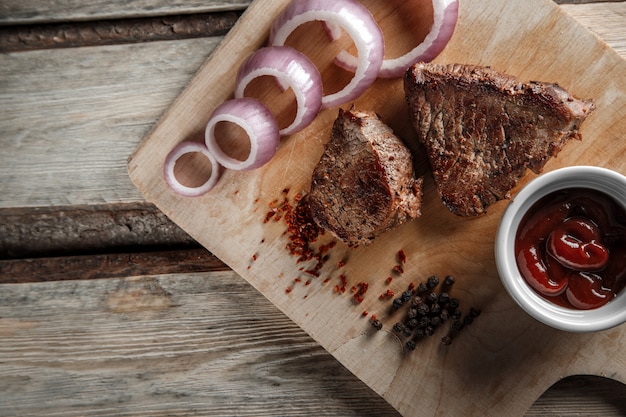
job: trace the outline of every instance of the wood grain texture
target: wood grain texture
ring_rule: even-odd
[[[422,217],[377,240],[372,246],[351,251],[339,245],[331,254],[331,265],[349,256],[347,269],[330,266],[322,271],[322,277],[337,280],[340,272],[348,276],[348,288],[365,279],[374,295],[357,307],[318,284],[286,291],[291,279],[301,276],[297,265],[286,257],[283,230],[262,226],[262,208],[286,187],[296,192],[306,190],[314,164],[318,160],[336,111],[323,111],[308,129],[285,140],[271,164],[251,173],[226,173],[221,183],[205,198],[183,200],[170,191],[155,166],[177,142],[200,138],[210,110],[230,96],[234,84],[232,68],[263,43],[272,17],[285,1],[271,5],[254,3],[129,162],[130,175],[145,195],[185,230],[258,289],[343,364],[405,415],[522,415],[538,395],[563,376],[574,373],[602,374],[626,382],[626,356],[618,347],[626,338],[623,327],[593,335],[566,334],[544,327],[522,313],[506,295],[497,277],[493,257],[493,236],[506,201],[494,206],[486,216],[476,219],[459,219],[442,210],[440,201],[432,196],[432,184],[427,183]],[[583,127],[585,141],[567,149],[545,169],[575,164],[601,165],[626,173],[625,142],[615,140],[625,128],[626,95],[621,80],[626,79],[626,62],[550,2],[461,1],[460,17],[454,37],[437,61],[488,65],[527,80],[557,81],[579,97],[594,97],[598,109]],[[449,349],[444,350],[435,343],[426,343],[411,354],[402,351],[402,343],[388,331],[396,318],[378,299],[397,253],[402,248],[408,255],[405,278],[392,286],[396,293],[431,274],[458,276],[460,297],[484,310],[478,322]],[[400,81],[380,81],[356,101],[356,107],[376,111],[407,141],[411,135]],[[386,324],[385,331],[376,333],[359,316],[364,309],[377,314]],[[199,212],[213,221],[197,222]],[[311,47],[310,36],[299,40]],[[322,56],[327,50],[320,44],[317,52]],[[410,400],[420,395],[419,406]],[[387,16],[380,8],[374,15]],[[500,375],[488,370],[500,369]]]
[[[59,206],[90,204],[143,202],[143,198],[129,180],[126,170],[126,161],[144,135],[148,133],[163,112],[172,102],[220,41],[221,36],[188,40],[127,45],[121,45],[2,54],[0,60],[0,134],[3,151],[0,155],[0,207]]]
[[[131,252],[139,249],[143,251],[154,250],[165,250],[198,248],[198,244],[153,205],[137,203],[131,204],[91,205],[64,207],[10,208],[0,210],[0,259],[11,259],[81,255]]]
[[[109,203],[132,203],[146,201],[129,179],[126,170],[126,160],[212,52],[222,37],[216,37],[141,44],[24,52],[0,55],[0,136],[3,151],[0,155],[0,208],[15,207],[46,207]],[[609,45],[626,58],[626,35],[621,29],[619,17],[626,15],[626,2],[612,4],[600,3],[582,6],[571,6],[567,11],[583,22],[593,25],[601,32],[603,20],[616,21],[614,32],[603,32]]]
[[[77,47],[185,39],[200,37],[223,36],[234,25],[240,13],[232,12],[168,16],[152,18],[108,20],[51,24],[40,24],[0,27],[0,52],[11,52],[43,49]]]
[[[142,0],[69,0],[62,1],[56,0],[51,1],[41,0],[30,1],[10,0],[3,0],[0,4],[0,25],[10,25],[53,22],[114,19],[181,14],[243,10],[250,4],[250,0],[158,0],[154,1]]]
[[[225,307],[226,314],[210,321],[222,344],[242,353],[234,360],[217,361],[208,366],[213,373],[187,372],[186,363],[193,363],[217,341],[203,346],[194,355],[182,348],[179,354],[159,355],[159,348],[165,346],[172,337],[154,330],[156,324],[135,330],[138,340],[150,340],[154,345],[154,372],[145,372],[145,361],[137,360],[139,345],[122,346],[134,337],[126,331],[109,336],[105,351],[113,351],[112,345],[120,346],[118,360],[96,360],[88,371],[86,361],[77,359],[88,352],[76,345],[86,339],[80,336],[86,334],[96,350],[102,344],[98,337],[111,329],[103,312],[104,304],[96,302],[118,287],[108,287],[102,282],[52,283],[1,287],[0,303],[0,408],[0,415],[103,415],[292,415],[398,415],[335,360],[240,278],[229,275],[199,274],[200,280],[223,280],[226,287],[239,279],[241,302],[255,304],[248,315]],[[32,171],[43,174],[33,179],[25,167],[17,177],[0,168],[0,181],[6,188],[26,186],[29,193],[0,193],[0,203],[5,207],[44,206],[69,210],[68,204],[137,201],[134,188],[125,175],[125,160],[128,155],[121,151],[113,158],[100,161],[100,172],[118,172],[102,181],[83,175],[83,180],[94,184],[65,181],[73,170],[83,172],[83,159],[92,163],[94,148],[80,145],[78,138],[95,136],[114,152],[118,144],[137,146],[144,132],[114,128],[125,123],[125,116],[106,105],[97,117],[87,114],[65,129],[56,129],[56,120],[65,113],[53,107],[62,105],[68,111],[94,101],[88,97],[79,97],[84,88],[107,98],[106,91],[98,90],[81,73],[74,57],[97,59],[110,55],[110,48],[85,49],[77,54],[55,51],[39,54],[13,54],[1,57],[0,74],[0,137],[2,166],[21,167],[31,155],[36,155]],[[527,412],[526,416],[626,416],[624,385],[603,378],[581,377],[564,379],[548,390]],[[607,35],[607,42],[625,57],[623,26],[619,20],[624,14],[624,3],[611,6],[601,3],[584,7],[572,6],[565,9],[582,22],[596,25],[595,33]],[[173,55],[168,42],[152,44],[154,54],[160,55],[160,47],[169,52],[163,55],[169,73],[155,77],[155,87],[181,90],[202,61],[181,40],[181,57],[169,59]],[[126,89],[109,98],[132,107],[145,105],[144,98],[135,94],[136,75],[142,71],[150,72],[154,57],[144,56],[143,61],[129,52],[136,48],[120,47],[117,61],[131,55],[122,65],[135,76],[123,78]],[[21,132],[36,131],[43,144],[55,143],[77,156],[64,160],[67,172],[62,174],[51,168],[35,147],[19,146],[19,130],[6,127],[15,123],[20,124]],[[247,323],[248,335],[266,327],[256,321],[259,316],[286,329],[287,338],[269,337],[250,344],[236,332],[228,332],[230,323],[239,318]],[[33,78],[10,76],[14,93],[6,97],[7,85],[3,83],[10,71],[2,72],[7,59],[21,62],[11,67],[14,72],[27,74],[41,64],[57,71],[38,71],[42,91],[31,91],[28,87]],[[139,92],[150,96],[150,101],[161,108],[145,126],[146,132],[171,101],[156,96],[153,89],[139,88]],[[148,315],[154,304],[150,291],[138,291],[132,278],[135,297],[147,299],[137,303],[140,316]],[[178,284],[186,285],[189,275],[173,275],[167,291],[179,295]],[[49,330],[25,331],[31,319],[45,317],[40,323]],[[31,346],[20,351],[37,359],[27,364],[22,356],[17,361],[14,346]],[[96,68],[92,66],[89,77],[106,77],[106,67]],[[27,124],[32,112],[38,115],[39,130]],[[616,25],[615,32],[603,30],[604,18]],[[113,382],[132,381],[126,393]],[[183,326],[171,330],[186,339],[187,328]],[[38,8],[59,7],[60,2],[44,2]],[[197,307],[202,309],[213,303],[208,295]],[[188,396],[179,388],[192,385],[194,393]],[[120,9],[134,2],[120,1],[111,6]],[[51,94],[41,93],[49,83],[56,85]],[[21,109],[10,118],[5,117],[4,110]],[[122,317],[122,327],[132,321],[132,314]],[[270,388],[268,381],[268,356],[272,372]],[[128,120],[136,119],[136,111],[128,111]],[[61,342],[57,336],[61,332],[70,337]],[[104,122],[107,133],[99,132],[98,126]],[[55,72],[66,72],[72,76],[61,77]],[[178,72],[184,72],[186,77],[172,77]],[[90,323],[84,317],[101,318]],[[150,383],[141,383],[146,373]],[[62,13],[56,21],[68,19]],[[14,333],[5,339],[7,329]],[[81,278],[78,268],[73,277]],[[80,2],[75,9],[90,3]],[[285,359],[285,351],[294,354]],[[109,113],[116,123],[107,120]]]
[[[302,330],[232,271],[199,274],[147,276],[133,278],[13,285],[3,285],[0,305],[0,415],[5,416],[161,416],[324,416],[399,417],[398,412],[344,368]],[[567,378],[557,383],[526,412],[525,417],[587,417],[591,416],[620,417],[626,412],[626,386],[604,378]]]
[[[56,283],[3,285],[0,304],[0,416],[50,415],[77,416],[169,416],[176,415],[231,416],[398,416],[391,406],[351,375],[315,342],[233,272],[193,274]],[[325,400],[312,402],[311,397]]]

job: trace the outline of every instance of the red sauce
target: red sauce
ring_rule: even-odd
[[[626,210],[606,194],[591,189],[573,188],[552,193],[538,201],[523,218],[517,233],[515,250],[518,267],[523,277],[538,294],[560,306],[577,309],[591,309],[600,307],[613,299],[626,285]]]

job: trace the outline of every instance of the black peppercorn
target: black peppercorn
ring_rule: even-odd
[[[371,322],[372,326],[377,330],[381,330],[383,326],[381,321],[377,319]]]
[[[427,327],[430,323],[430,321],[429,317],[425,316],[422,316],[418,321],[418,328],[423,328]]]
[[[449,299],[448,303],[448,307],[450,310],[454,310],[458,308],[460,304],[460,302],[457,298],[453,298],[453,297]]]
[[[455,282],[455,278],[449,275],[444,278],[443,286],[444,285],[445,287],[449,287],[452,286]]]
[[[418,319],[414,318],[407,320],[406,325],[409,329],[415,329],[418,325],[419,324]]]
[[[408,310],[407,317],[410,319],[412,319],[418,316],[418,313],[417,308],[409,308]]]
[[[442,323],[440,318],[437,316],[430,318],[430,326],[434,328],[435,328],[439,327]]]
[[[479,316],[481,312],[482,311],[473,307],[471,307],[469,311],[469,313],[470,317],[475,318]]]
[[[454,310],[452,313],[451,318],[454,320],[460,320],[462,316],[462,312],[459,310]]]
[[[412,298],[413,294],[414,293],[410,290],[405,290],[401,295],[401,299],[403,303],[407,302]]]
[[[398,322],[393,325],[393,331],[397,333],[403,333],[405,330],[406,332],[406,326],[403,324]]]
[[[411,300],[410,305],[412,308],[416,307],[421,303],[423,302],[422,298],[418,296],[414,296]]]
[[[427,336],[431,336],[435,333],[435,329],[433,327],[429,326],[427,326],[424,330],[424,331]]]
[[[466,325],[471,325],[473,322],[474,318],[472,316],[468,315],[466,315],[463,319],[463,324]]]
[[[411,340],[410,340],[406,342],[405,346],[407,350],[412,351],[416,349],[416,345],[415,341]]]
[[[438,303],[441,305],[443,305],[449,302],[450,298],[449,293],[445,292],[441,292],[438,299]]]
[[[442,344],[446,346],[450,345],[452,342],[452,337],[448,335],[442,338]]]
[[[460,331],[463,327],[463,323],[459,320],[455,320],[452,324],[452,329],[456,331]]]
[[[415,331],[415,338],[421,338],[425,336],[425,330],[422,328],[417,328]]]
[[[430,304],[436,303],[438,299],[438,296],[434,291],[427,296],[426,301]]]
[[[426,285],[430,289],[436,288],[439,283],[439,278],[433,275],[429,277],[428,277]]]
[[[430,312],[430,308],[427,304],[423,303],[417,306],[416,309],[419,315],[425,316],[426,315]]]
[[[425,294],[428,290],[426,283],[420,283],[417,288],[416,290],[416,294],[421,295]]]
[[[397,310],[398,309],[402,306],[404,302],[403,301],[401,298],[395,298],[392,304],[392,308]]]
[[[430,307],[430,310],[431,314],[437,315],[439,314],[441,310],[441,306],[439,304],[435,303]]]

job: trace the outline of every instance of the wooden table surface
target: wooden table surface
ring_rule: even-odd
[[[398,412],[348,371],[247,283],[144,200],[127,175],[126,160],[251,2],[242,0],[134,1],[115,0],[85,1],[2,0],[0,8],[0,238],[0,416],[166,415],[257,416],[397,416]],[[551,387],[526,412],[526,416],[626,416],[626,385],[598,376],[570,376]],[[572,1],[556,2],[626,59],[626,2]]]

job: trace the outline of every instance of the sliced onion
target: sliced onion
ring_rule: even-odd
[[[237,74],[235,92],[235,98],[243,98],[246,86],[255,78],[268,75],[276,78],[283,91],[291,87],[297,101],[297,112],[292,123],[278,132],[283,135],[287,135],[295,133],[307,126],[315,119],[321,107],[323,91],[321,76],[315,65],[303,54],[290,47],[282,46],[260,48],[243,62]]]
[[[384,42],[382,32],[370,12],[363,6],[354,0],[294,0],[287,7],[275,20],[270,30],[270,45],[283,46],[290,34],[299,26],[309,21],[327,21],[340,26],[352,39],[357,48],[358,58],[355,58],[354,76],[346,86],[340,91],[322,97],[322,107],[327,108],[341,105],[357,98],[374,82],[378,75],[384,55]]]
[[[277,123],[271,112],[261,103],[257,100],[252,98],[236,98],[227,101],[220,105],[212,114],[207,124],[205,134],[205,142],[208,149],[223,167],[235,170],[251,170],[262,166],[268,162],[276,152],[280,139],[279,131]],[[228,155],[220,146],[215,135],[216,125],[220,122],[229,122],[237,125],[244,130],[250,141],[250,151],[246,160],[239,160]]]
[[[164,165],[164,177],[169,186],[177,193],[183,196],[192,197],[196,197],[204,194],[210,191],[216,184],[222,172],[222,168],[213,155],[204,144],[195,142],[182,142],[173,148],[167,156]],[[201,185],[196,187],[190,187],[182,184],[177,178],[175,174],[175,167],[178,160],[183,156],[192,153],[199,153],[205,156],[211,164],[211,174],[207,181]]]
[[[444,48],[452,36],[458,19],[458,0],[432,0],[434,22],[429,32],[422,42],[409,52],[399,57],[384,60],[379,73],[379,77],[384,78],[394,78],[401,77],[411,65],[417,62],[429,62],[435,58]],[[341,50],[338,54],[335,60],[335,64],[344,69],[354,72],[358,65],[357,58],[345,50]],[[336,26],[329,22],[325,24],[325,29],[327,34],[331,40],[336,40],[341,36],[341,32]]]

